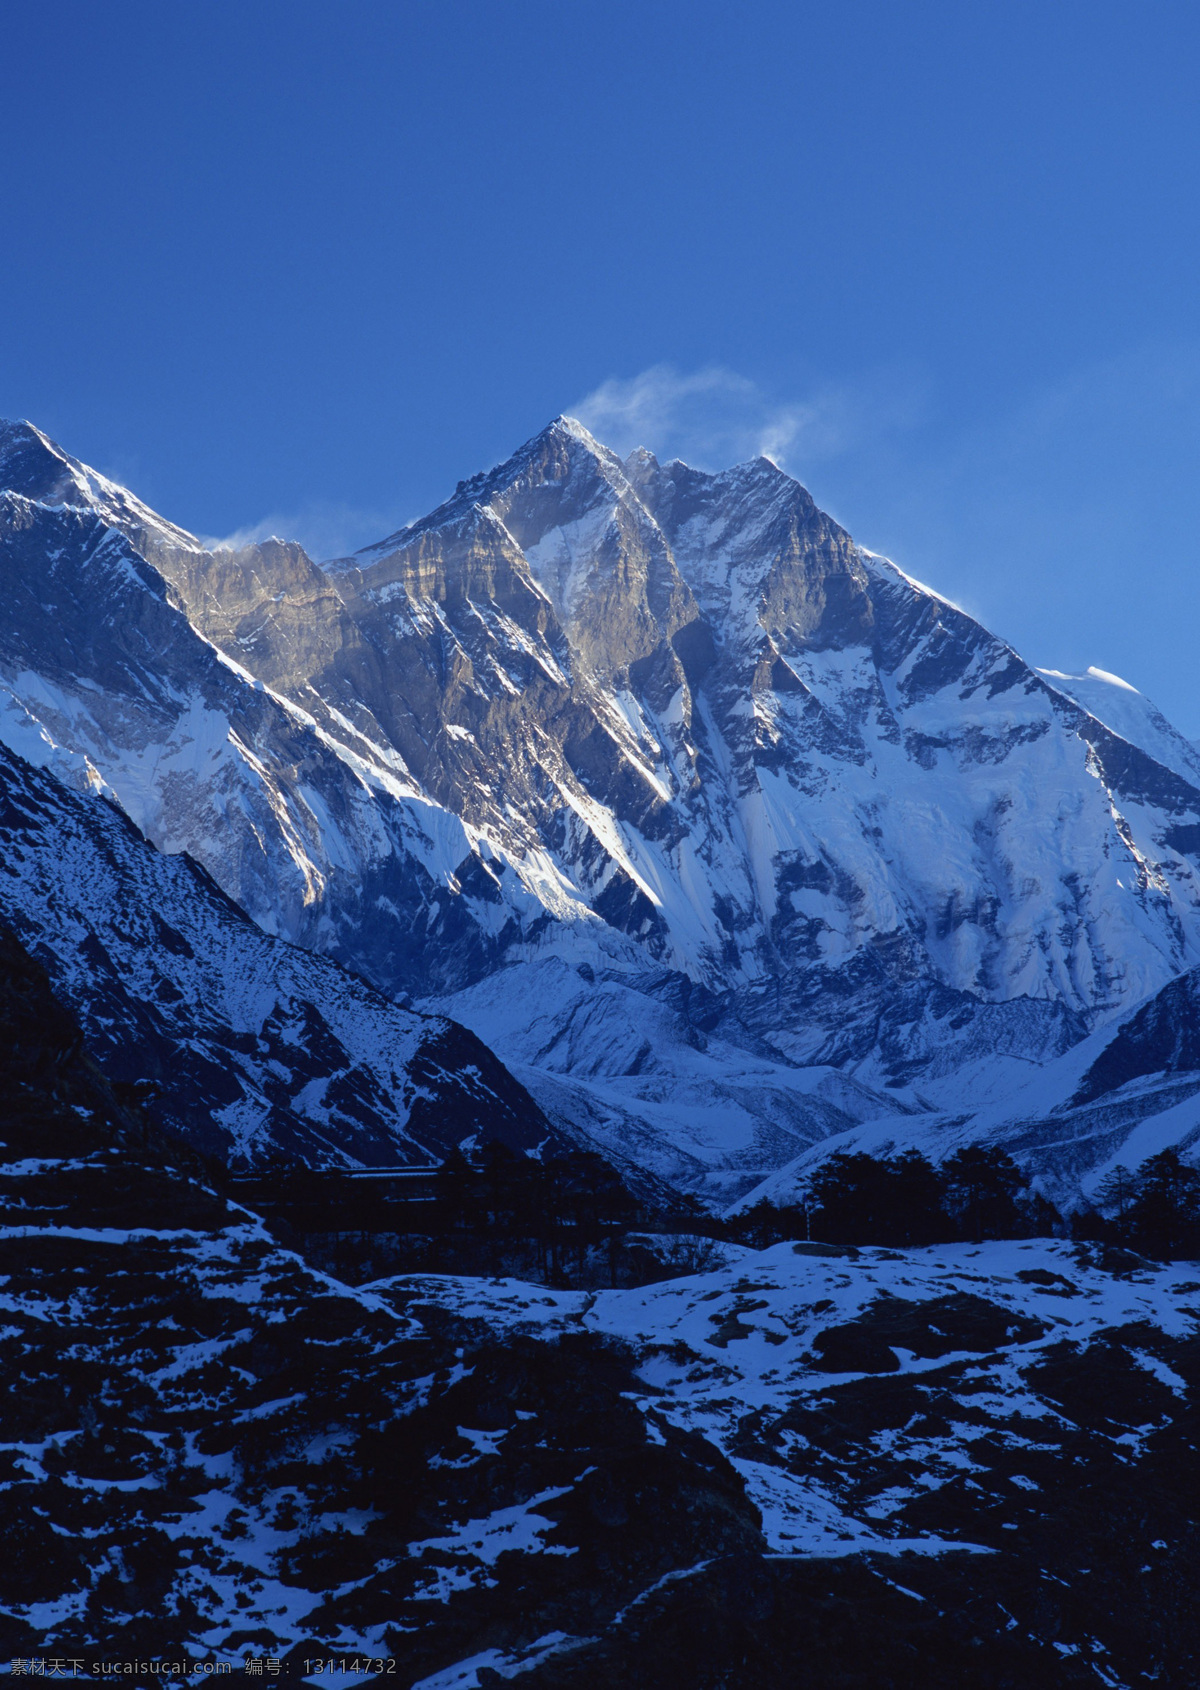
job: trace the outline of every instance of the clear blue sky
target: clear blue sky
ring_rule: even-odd
[[[41,6],[0,4],[0,415],[26,415],[187,527],[216,536],[266,523],[298,533],[319,552],[362,543],[435,503],[460,477],[497,460],[559,411],[576,409],[613,438],[714,463],[768,445],[859,538],[967,605],[1040,664],[1113,669],[1150,693],[1188,734],[1200,735],[1196,570],[1200,546],[1199,7],[1148,0],[910,1],[640,0],[385,0],[64,0]]]

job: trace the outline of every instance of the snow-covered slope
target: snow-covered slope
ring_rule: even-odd
[[[232,1166],[257,1166],[295,1159],[327,1166],[430,1165],[456,1144],[497,1136],[524,1150],[545,1142],[549,1130],[532,1100],[470,1032],[448,1021],[408,1012],[338,965],[263,934],[187,856],[165,856],[143,839],[121,811],[101,798],[77,794],[0,746],[0,918],[45,966],[61,998],[77,1012],[92,1049],[113,1081],[152,1083],[151,1114],[172,1133]]]
[[[1069,1207],[1078,1188],[1087,1197],[1116,1164],[1135,1171],[1147,1158],[1171,1146],[1194,1161],[1200,1148],[1200,972],[1199,968],[1177,978],[1112,1027],[1101,1030],[1043,1070],[1008,1097],[980,1111],[967,1122],[972,1137],[998,1143],[1038,1175],[1059,1201]]]
[[[827,1066],[799,1067],[696,1026],[676,975],[657,983],[630,985],[616,975],[598,979],[586,964],[582,973],[557,956],[538,963],[514,964],[495,977],[438,1002],[448,1015],[473,1028],[491,1048],[505,1051],[504,1062],[566,1136],[586,1141],[618,1163],[632,1162],[719,1205],[736,1199],[770,1170],[861,1121],[907,1115],[911,1108]]]
[[[576,1325],[630,1342],[640,1353],[648,1400],[682,1430],[698,1431],[721,1447],[744,1477],[773,1551],[808,1555],[945,1550],[965,1540],[912,1532],[905,1517],[935,1491],[963,1481],[963,1443],[989,1442],[1008,1425],[1046,1416],[1049,1405],[1018,1401],[1065,1340],[1085,1349],[1106,1331],[1145,1324],[1177,1338],[1190,1337],[1196,1316],[1187,1301],[1197,1290],[1189,1263],[1163,1270],[1128,1256],[1129,1277],[1117,1279],[1099,1267],[1103,1254],[1050,1240],[893,1251],[782,1244],[765,1251],[738,1251],[738,1261],[718,1271],[623,1291],[553,1294],[513,1281],[417,1280],[415,1291],[462,1315],[542,1334]],[[873,1463],[864,1453],[842,1465],[822,1458],[794,1434],[850,1378],[885,1375],[912,1388],[928,1381],[938,1393],[964,1363],[984,1416],[965,1441],[962,1427],[920,1428],[920,1478],[903,1478],[912,1454],[903,1435],[893,1435]],[[408,1307],[414,1281],[396,1281]],[[1139,1363],[1161,1380],[1163,1361]],[[756,1424],[757,1437],[745,1439],[746,1421]]]
[[[880,1156],[914,1148],[939,1161],[969,1143],[989,1143],[1010,1153],[1044,1194],[1066,1211],[1078,1206],[1117,1165],[1135,1172],[1147,1158],[1171,1147],[1193,1162],[1200,1156],[1200,968],[1180,976],[1116,1022],[1101,1028],[1046,1065],[1024,1063],[1009,1073],[1009,1084],[986,1090],[964,1086],[956,1106],[919,1114],[879,1116],[848,1127],[797,1153],[796,1157],[741,1193],[740,1207],[759,1201],[793,1202],[822,1160],[839,1151],[861,1151]]]
[[[0,561],[13,610],[0,650],[11,707],[0,731],[18,750],[110,791],[161,848],[186,849],[266,928],[338,957],[388,991],[449,1008],[521,1071],[563,1124],[721,1193],[745,1184],[823,1133],[901,1109],[935,1111],[996,1097],[1200,962],[1200,763],[1151,706],[1108,679],[1043,675],[949,602],[857,545],[766,458],[712,476],[638,452],[623,462],[563,417],[494,470],[463,483],[438,511],[352,558],[321,567],[284,542],[212,554],[21,424],[0,437]]]
[[[641,1634],[559,1635],[554,1648],[576,1675],[530,1674],[531,1683],[580,1686],[600,1683],[994,1685],[1131,1684],[1149,1670],[1183,1681],[1195,1639],[1186,1567],[1192,1533],[1185,1496],[1197,1457],[1188,1427],[1198,1384],[1194,1267],[1154,1268],[1131,1255],[1032,1241],[899,1252],[781,1245],[711,1273],[621,1292],[557,1293],[512,1281],[401,1280],[379,1288],[410,1316],[436,1308],[516,1342],[589,1332],[621,1344],[636,1360],[643,1413],[663,1431],[703,1440],[728,1460],[760,1514],[768,1554],[805,1580],[786,1596],[743,1582],[741,1599],[715,1596],[699,1554],[675,1600]],[[882,1619],[878,1594],[853,1587],[863,1557],[900,1594],[908,1612]],[[826,1581],[845,1578],[848,1615],[828,1643],[816,1615],[834,1599]],[[442,1543],[465,1578],[479,1553],[469,1528]],[[524,1673],[522,1649],[509,1643],[485,1658],[501,1674]],[[943,1653],[961,1618],[974,1657],[947,1663]],[[431,1688],[469,1682],[464,1649],[457,1671],[425,1681]],[[610,1508],[619,1493],[633,1522],[633,1490],[607,1487]],[[862,1638],[877,1636],[886,1654],[862,1659]],[[725,1621],[706,1628],[702,1610],[715,1600]],[[758,1615],[727,1639],[734,1612]],[[924,1610],[921,1640],[911,1639],[907,1623]],[[754,1640],[760,1627],[775,1640],[761,1656]]]
[[[1038,671],[1052,687],[1073,699],[1093,716],[1127,741],[1145,751],[1165,767],[1173,770],[1194,785],[1200,782],[1200,749],[1177,731],[1147,697],[1121,678],[1093,666],[1081,677],[1046,669]]]
[[[0,933],[0,1361],[25,1387],[0,1396],[0,1646],[27,1676],[55,1659],[196,1663],[192,1675],[273,1657],[290,1680],[373,1676],[426,1690],[469,1690],[518,1677],[533,1690],[592,1690],[600,1684],[782,1690],[797,1683],[893,1684],[898,1690],[1191,1683],[1197,1651],[1194,1538],[1197,1283],[1193,1272],[1041,1242],[901,1252],[748,1251],[721,1272],[625,1291],[571,1294],[508,1280],[399,1279],[353,1289],[312,1271],[249,1215],[208,1189],[113,1096],[36,967]]]

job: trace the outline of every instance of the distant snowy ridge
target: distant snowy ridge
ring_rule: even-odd
[[[1150,700],[1121,678],[1093,666],[1080,677],[1048,669],[1037,671],[1051,686],[1070,697],[1099,721],[1126,740],[1148,752],[1167,768],[1172,769],[1193,785],[1200,784],[1200,749],[1177,732]]]
[[[1066,1212],[1092,1199],[1103,1178],[1119,1166],[1135,1173],[1148,1158],[1170,1148],[1191,1161],[1200,1160],[1200,968],[1179,976],[1112,1025],[1105,1026],[1044,1065],[1026,1063],[990,1095],[964,1087],[955,1106],[902,1116],[896,1112],[850,1125],[808,1148],[743,1192],[734,1206],[746,1208],[761,1200],[787,1204],[800,1198],[819,1163],[836,1152],[863,1152],[880,1157],[915,1149],[939,1162],[969,1144],[988,1143],[1011,1154],[1041,1192]]]

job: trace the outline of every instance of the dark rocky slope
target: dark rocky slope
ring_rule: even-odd
[[[982,1250],[958,1263],[922,1251],[825,1257],[770,1251],[708,1277],[595,1298],[489,1281],[403,1280],[355,1292],[307,1269],[118,1101],[27,952],[0,933],[0,1355],[10,1387],[0,1404],[0,1648],[10,1658],[281,1660],[293,1682],[329,1656],[392,1657],[396,1684],[483,1686],[520,1674],[531,1685],[759,1690],[759,1686],[1007,1687],[1193,1682],[1199,1661],[1193,1591],[1197,1281],[1120,1256],[1105,1265],[1029,1243],[1025,1267]]]
[[[335,963],[263,934],[187,855],[165,856],[147,842],[118,807],[101,797],[80,795],[0,746],[0,914],[46,966],[60,994],[81,1018],[91,1048],[112,1081],[143,1086],[151,1116],[168,1130],[225,1164],[252,1169],[280,1161],[332,1166],[433,1165],[453,1146],[496,1138],[520,1150],[536,1148],[553,1136],[533,1101],[473,1034],[452,1022],[406,1011]]]
[[[352,1293],[277,1247],[254,1218],[203,1186],[185,1158],[119,1104],[39,968],[10,936],[0,933],[0,1264],[6,1392],[0,1414],[0,1653],[240,1660],[242,1652],[287,1656],[297,1677],[302,1656],[354,1652],[397,1656],[400,1682],[484,1638],[520,1636],[528,1566],[539,1567],[545,1600],[576,1624],[588,1624],[676,1567],[685,1540],[719,1555],[758,1547],[757,1520],[727,1462],[679,1434],[655,1435],[626,1397],[631,1373],[619,1350],[585,1333],[550,1345],[499,1343],[485,1330],[437,1316],[400,1316],[374,1295]],[[496,1581],[458,1578],[436,1542],[461,1520],[500,1509],[496,1552],[515,1544]],[[652,1533],[623,1534],[615,1557],[602,1523],[613,1515],[597,1471],[641,1494],[657,1523]],[[497,1471],[476,1455],[521,1410],[525,1432]],[[461,1594],[426,1631],[428,1586],[444,1576]],[[563,1535],[557,1548],[539,1541],[548,1529]],[[535,1509],[552,1498],[553,1523]]]

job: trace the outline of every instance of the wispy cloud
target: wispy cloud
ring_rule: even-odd
[[[348,556],[360,547],[378,540],[398,529],[410,516],[383,509],[363,510],[335,503],[315,501],[290,514],[275,513],[224,536],[201,536],[203,544],[211,550],[240,548],[257,544],[271,537],[299,542],[310,556],[319,561]]]
[[[680,457],[699,468],[718,469],[763,454],[791,470],[832,457],[862,443],[863,439],[906,420],[921,404],[920,384],[909,372],[888,372],[858,382],[826,385],[803,397],[784,399],[769,394],[757,382],[720,365],[687,372],[660,363],[628,378],[611,378],[569,408],[603,443],[624,454],[639,445],[651,447],[661,459]]]

